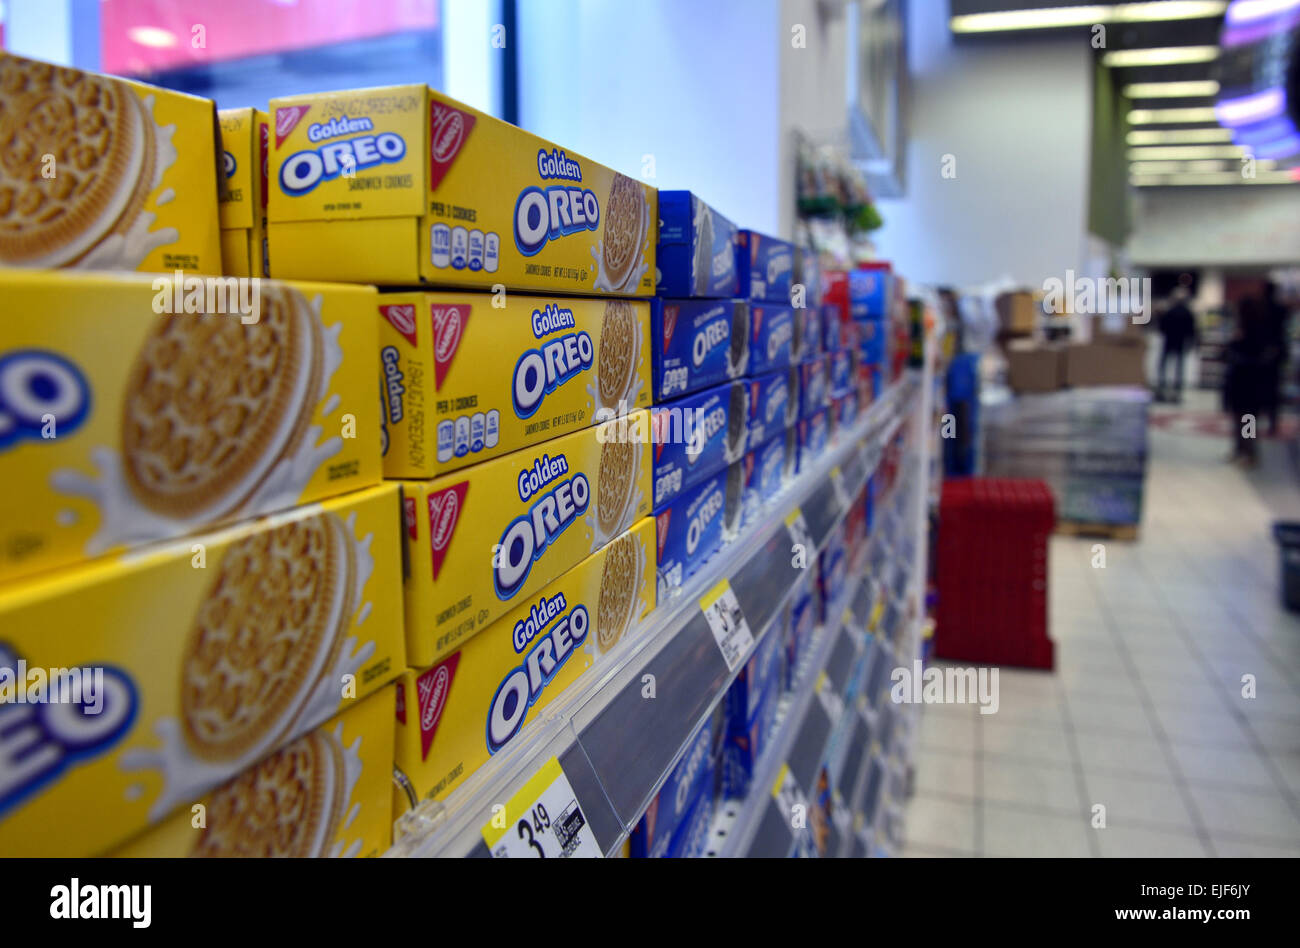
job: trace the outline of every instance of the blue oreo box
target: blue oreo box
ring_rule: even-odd
[[[705,721],[689,741],[685,752],[630,834],[630,855],[634,858],[660,858],[667,854],[674,835],[686,820],[701,789],[707,787],[711,792],[714,763],[713,746],[713,723],[711,719]]]
[[[827,409],[822,409],[812,415],[799,421],[796,427],[798,434],[798,455],[796,465],[796,473],[802,473],[825,449],[830,439],[829,413]]]
[[[697,791],[688,813],[674,834],[664,858],[698,858],[704,855],[708,849],[713,812],[713,795],[708,786],[701,786]]]
[[[751,719],[741,728],[729,729],[723,755],[723,767],[722,790],[724,797],[739,798],[746,796],[751,785],[755,767],[771,737],[780,691],[777,683],[773,681],[758,699],[756,709]]]
[[[812,571],[816,566],[810,563],[810,567],[792,595],[787,644],[786,666],[787,670],[787,688],[793,688],[799,664],[806,652],[816,625],[820,607],[816,593],[817,585],[812,579]]]
[[[830,383],[829,394],[831,399],[839,398],[856,387],[855,354],[852,350],[842,349],[830,353]]]
[[[743,492],[743,459],[683,492],[670,503],[655,513],[657,542],[657,593],[662,600],[674,588],[687,581],[720,546],[734,538],[740,527]]]
[[[741,290],[736,260],[737,228],[733,223],[689,191],[659,191],[660,226],[657,253],[658,276],[656,294],[665,297],[696,298],[728,298],[749,295]]]
[[[878,318],[857,321],[859,353],[863,362],[869,364],[885,362],[886,323]]]
[[[748,368],[749,338],[749,306],[744,300],[666,300],[657,298],[651,302],[652,337],[654,350],[653,381],[655,402],[663,401],[745,375]]]
[[[748,230],[740,230],[737,235],[736,254],[737,266],[742,294],[752,300],[785,303],[789,303],[795,263],[795,247],[791,243]]]
[[[800,417],[807,418],[826,407],[830,397],[830,362],[828,356],[823,355],[800,364],[798,368],[800,375]]]
[[[788,306],[761,303],[750,305],[749,319],[750,325],[748,374],[756,375],[787,367],[792,363],[794,335],[794,309]]]
[[[725,698],[728,708],[727,714],[733,731],[743,730],[757,711],[761,698],[773,688],[782,689],[781,677],[782,655],[784,643],[780,628],[774,627],[769,628],[727,691]]]
[[[887,311],[892,274],[889,270],[881,268],[851,270],[848,275],[848,292],[851,305],[851,312],[854,318],[871,317],[883,317]]]
[[[814,357],[823,351],[824,343],[824,314],[822,306],[809,306],[796,309],[792,353],[792,362],[800,362]]]
[[[743,461],[744,477],[744,491],[742,503],[742,526],[747,526],[757,519],[765,503],[777,494],[793,477],[796,440],[794,427],[780,432],[750,452]]]
[[[799,414],[799,373],[797,368],[788,368],[748,379],[744,382],[748,390],[748,423],[749,445],[756,445],[795,423]]]
[[[852,389],[834,400],[831,407],[833,427],[837,430],[844,430],[852,427],[859,417],[859,397],[856,389]]]
[[[701,482],[707,477],[743,457],[748,445],[750,387],[745,380],[726,383],[656,406],[652,410],[653,508],[657,512],[687,489]]]

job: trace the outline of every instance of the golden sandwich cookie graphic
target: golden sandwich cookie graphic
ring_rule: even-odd
[[[216,518],[234,511],[258,488],[279,459],[294,451],[307,432],[325,371],[321,328],[306,299],[296,289],[268,284],[263,287],[260,320],[252,326],[225,315],[161,318],[135,358],[124,397],[122,430],[124,467],[129,488],[143,507],[172,518]]]
[[[207,823],[191,855],[197,857],[276,857],[309,858],[325,855],[335,836],[349,796],[342,747],[332,735],[319,730],[293,742],[215,792],[207,805]]]
[[[598,525],[603,536],[612,537],[627,525],[625,521],[637,473],[636,446],[630,439],[604,442],[601,448],[596,499]]]
[[[255,748],[283,738],[293,727],[306,700],[337,661],[345,631],[357,606],[354,591],[357,567],[354,547],[340,518],[324,513],[252,535],[226,549],[213,583],[193,622],[182,667],[181,712],[184,740],[194,756],[207,760],[236,759]]]
[[[21,266],[61,267],[86,262],[86,255],[111,235],[125,236],[141,216],[146,200],[172,158],[169,139],[159,142],[159,128],[131,88],[121,81],[5,56],[0,65],[0,262]]]
[[[600,401],[605,407],[617,409],[620,402],[627,399],[635,376],[638,357],[638,316],[632,302],[615,300],[606,303],[602,322],[597,365]]]
[[[630,532],[622,535],[611,543],[605,553],[596,617],[596,644],[600,653],[606,653],[620,641],[632,619],[632,606],[641,586],[642,548],[637,536]]]
[[[611,288],[615,290],[623,289],[641,256],[646,226],[646,198],[642,186],[636,181],[621,174],[615,174],[606,206],[602,247],[603,253],[603,272]]]

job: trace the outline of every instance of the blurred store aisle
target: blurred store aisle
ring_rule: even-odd
[[[1002,670],[999,712],[981,716],[975,706],[931,705],[924,710],[916,754],[917,788],[906,814],[907,855],[1080,856],[1300,856],[1300,618],[1283,611],[1278,602],[1278,555],[1270,533],[1273,519],[1300,511],[1300,494],[1282,444],[1267,445],[1261,468],[1248,474],[1226,463],[1227,437],[1186,433],[1177,426],[1153,425],[1145,514],[1139,541],[1105,543],[1106,568],[1092,568],[1094,540],[1056,537],[1051,544],[1052,633],[1058,645],[1056,674]],[[1192,393],[1180,411],[1213,411],[1209,393]],[[1096,804],[1105,805],[1105,829],[1092,828]],[[1254,675],[1255,698],[1243,697],[1245,675]]]

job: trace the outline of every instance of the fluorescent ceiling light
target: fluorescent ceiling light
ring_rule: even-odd
[[[1135,2],[1099,5],[1079,5],[1062,7],[1001,11],[955,16],[950,19],[950,29],[955,33],[991,32],[1059,28],[1115,23],[1149,22],[1210,17],[1221,15],[1227,7],[1227,0],[1159,0],[1159,2]]]
[[[1130,183],[1139,186],[1158,186],[1211,185],[1228,186],[1239,184],[1280,184],[1295,183],[1296,179],[1289,171],[1264,171],[1251,178],[1242,177],[1239,171],[1224,172],[1135,175],[1130,176]]]
[[[1239,25],[1277,16],[1300,9],[1300,0],[1236,0],[1227,12],[1226,20],[1229,25]]]
[[[1149,109],[1133,109],[1128,112],[1127,120],[1131,125],[1192,123],[1199,122],[1214,122],[1216,118],[1215,108],[1211,107],[1195,108]]]
[[[1158,130],[1133,130],[1127,133],[1126,140],[1129,145],[1161,145],[1223,143],[1232,142],[1232,133],[1229,129],[1216,128],[1201,128]]]
[[[1211,172],[1222,171],[1239,173],[1243,166],[1240,155],[1236,160],[1189,160],[1145,161],[1133,162],[1130,166],[1130,174],[1157,174],[1179,172]],[[1257,159],[1254,166],[1257,171],[1274,169],[1277,162],[1267,159]]]
[[[1218,101],[1214,108],[1220,124],[1229,127],[1233,127],[1253,124],[1282,115],[1286,109],[1286,97],[1282,87],[1273,87],[1261,91]]]
[[[153,48],[170,48],[177,45],[177,37],[170,31],[159,27],[147,26],[137,26],[130,28],[127,32],[128,37],[133,43]]]
[[[1240,158],[1246,153],[1246,149],[1237,145],[1185,145],[1183,146],[1160,146],[1133,148],[1128,151],[1127,156],[1130,161],[1157,160],[1195,160],[1217,158]]]
[[[1133,83],[1123,87],[1123,94],[1130,98],[1170,98],[1212,96],[1217,94],[1220,87],[1218,82],[1213,80],[1179,81]]]
[[[1113,67],[1153,66],[1205,62],[1212,61],[1218,57],[1220,49],[1216,46],[1176,46],[1112,51],[1105,54],[1102,60],[1103,65]]]

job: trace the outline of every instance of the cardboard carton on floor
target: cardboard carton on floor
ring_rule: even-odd
[[[1093,386],[1146,386],[1144,347],[1103,342],[1071,344],[1066,351],[1065,364],[1065,383],[1071,387]]]
[[[1055,346],[1027,345],[1011,342],[1006,353],[1008,369],[1008,384],[1016,393],[1036,393],[1056,391],[1064,385],[1064,361],[1061,348]]]

